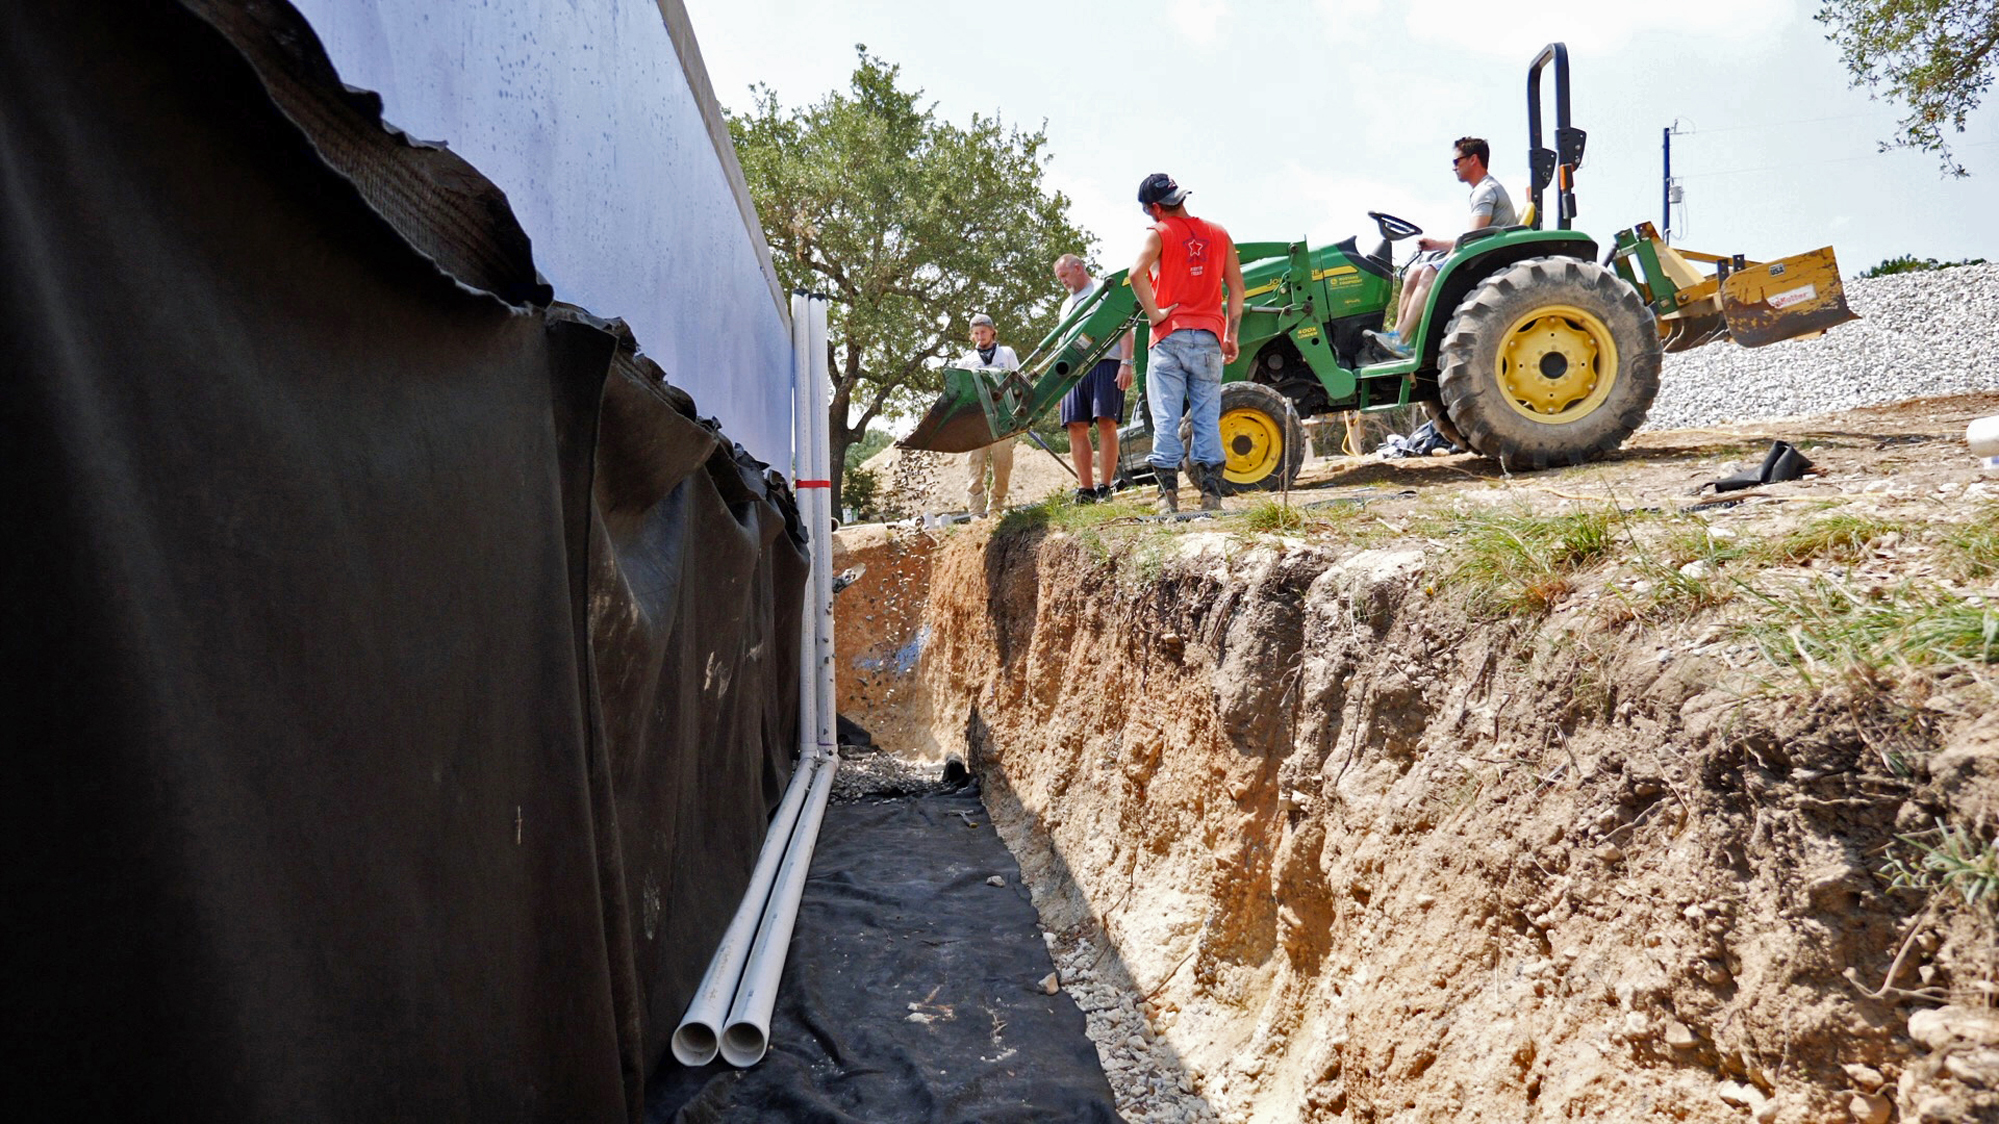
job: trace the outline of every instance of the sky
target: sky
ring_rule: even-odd
[[[1049,136],[1046,184],[1070,196],[1072,220],[1098,239],[1092,260],[1127,266],[1147,223],[1134,198],[1146,173],[1166,170],[1191,191],[1189,210],[1226,226],[1239,241],[1306,238],[1316,244],[1374,230],[1366,211],[1386,211],[1448,236],[1466,228],[1466,191],[1449,169],[1452,141],[1465,134],[1489,140],[1493,171],[1523,208],[1527,197],[1526,72],[1545,44],[1565,41],[1571,61],[1574,125],[1589,132],[1575,226],[1607,244],[1616,230],[1661,216],[1662,129],[1675,126],[1671,164],[1685,197],[1672,216],[1676,246],[1767,259],[1832,245],[1848,277],[1890,256],[1999,259],[1999,107],[1981,105],[1951,146],[1970,178],[1943,178],[1934,154],[1877,149],[1895,135],[1898,107],[1853,87],[1809,0],[1545,0],[1508,6],[1469,0],[1084,0],[970,4],[954,0],[684,0],[718,99],[732,111],[748,107],[752,82],[771,86],[784,106],[804,106],[847,84],[859,45],[902,69],[903,88],[920,88],[942,118],[961,123],[981,112]],[[1553,131],[1552,66],[1545,80],[1544,130]]]

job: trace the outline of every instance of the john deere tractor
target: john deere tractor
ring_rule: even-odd
[[[1380,238],[1364,252],[1353,237],[1316,249],[1302,242],[1240,242],[1245,288],[1239,359],[1225,369],[1221,402],[1227,491],[1287,487],[1305,457],[1301,417],[1425,404],[1442,435],[1513,470],[1581,463],[1616,449],[1643,423],[1659,387],[1662,353],[1732,338],[1749,347],[1812,334],[1856,317],[1846,306],[1831,248],[1770,262],[1677,251],[1644,223],[1619,232],[1607,247],[1572,228],[1586,133],[1571,126],[1567,51],[1557,42],[1535,56],[1528,74],[1530,204],[1520,225],[1475,230],[1457,238],[1413,324],[1397,325],[1414,355],[1407,359],[1381,352],[1363,333],[1382,326],[1392,290],[1394,244],[1422,231],[1397,216],[1370,212]],[[1002,375],[947,367],[944,393],[902,446],[946,452],[967,451],[1019,433],[1058,402],[1128,330],[1138,333],[1141,378],[1147,326],[1120,271],[1044,338],[1018,371]],[[1552,148],[1543,146],[1541,77],[1553,62],[1556,118]],[[1556,228],[1542,227],[1544,193],[1553,187]]]

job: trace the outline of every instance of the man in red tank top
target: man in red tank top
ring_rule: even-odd
[[[1237,250],[1225,228],[1188,214],[1183,199],[1189,193],[1163,172],[1142,180],[1137,199],[1154,223],[1129,274],[1132,289],[1152,328],[1145,393],[1153,428],[1153,448],[1148,458],[1159,480],[1159,505],[1166,512],[1178,511],[1178,473],[1183,454],[1179,428],[1183,412],[1191,418],[1193,462],[1200,466],[1201,509],[1220,509],[1225,461],[1219,429],[1221,379],[1224,365],[1238,356],[1237,334],[1242,312],[1243,283]]]

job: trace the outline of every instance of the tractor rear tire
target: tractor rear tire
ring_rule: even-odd
[[[1617,449],[1643,422],[1659,388],[1661,346],[1654,319],[1634,288],[1610,270],[1585,260],[1545,257],[1516,263],[1482,280],[1457,308],[1441,347],[1439,387],[1445,412],[1472,450],[1499,460],[1506,470],[1537,470],[1560,464],[1579,464]]]
[[[1223,384],[1220,399],[1220,431],[1225,459],[1222,490],[1225,495],[1261,490],[1280,491],[1294,483],[1305,457],[1306,439],[1302,423],[1290,400],[1271,386],[1243,381]],[[1197,487],[1203,470],[1191,462],[1192,443],[1189,439],[1183,469]]]

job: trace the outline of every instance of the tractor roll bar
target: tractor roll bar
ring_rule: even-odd
[[[1572,127],[1568,54],[1564,43],[1556,42],[1545,46],[1532,61],[1527,81],[1531,194],[1535,215],[1534,228],[1542,227],[1544,189],[1552,183],[1557,189],[1558,229],[1570,230],[1577,211],[1573,175],[1581,164],[1586,140],[1586,132]],[[1555,150],[1542,147],[1540,75],[1551,58],[1554,62],[1556,111]]]

